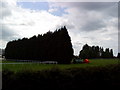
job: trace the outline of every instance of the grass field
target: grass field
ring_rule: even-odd
[[[17,72],[26,70],[31,71],[36,71],[48,69],[57,68],[62,69],[77,68],[83,68],[96,67],[100,67],[98,66],[103,67],[108,65],[117,64],[119,63],[118,59],[90,59],[90,63],[88,64],[83,63],[81,64],[46,64],[32,63],[19,62],[7,61],[3,61],[2,64],[2,70],[7,70],[5,69]],[[7,64],[9,63],[17,63],[15,64]]]

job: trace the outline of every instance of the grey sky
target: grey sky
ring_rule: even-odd
[[[79,52],[84,44],[88,43],[88,45],[96,45],[101,46],[105,48],[111,48],[114,50],[114,54],[116,55],[118,51],[118,3],[116,2],[68,2],[59,2],[61,3],[56,2],[48,3],[49,5],[49,10],[42,8],[42,10],[32,10],[28,8],[24,8],[17,4],[16,1],[12,1],[14,2],[3,2],[2,4],[2,8],[1,12],[2,14],[2,18],[0,18],[0,22],[2,26],[2,36],[3,36],[2,40],[0,40],[2,43],[1,47],[5,48],[5,46],[8,41],[20,38],[27,37],[31,37],[31,36],[39,34],[44,33],[50,30],[53,31],[57,28],[59,28],[62,26],[66,25],[70,34],[75,54],[78,55]],[[61,11],[59,14],[55,14],[59,11]]]

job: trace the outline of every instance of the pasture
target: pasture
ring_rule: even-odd
[[[89,59],[90,61],[90,63],[86,64],[85,63],[75,64],[42,64],[38,63],[26,62],[21,62],[7,61],[2,61],[2,70],[7,70],[5,69],[16,72],[23,71],[27,71],[25,70],[30,71],[37,71],[51,69],[56,68],[63,69],[78,68],[82,68],[97,67],[104,67],[110,65],[118,64],[119,62],[119,60],[117,59]]]

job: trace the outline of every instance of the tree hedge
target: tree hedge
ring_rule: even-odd
[[[42,35],[39,34],[38,36],[34,36],[28,39],[29,38],[24,38],[8,42],[6,47],[5,50],[5,58],[8,59],[17,59],[32,60],[49,61],[58,61],[58,63],[70,63],[71,59],[72,61],[73,54],[73,50],[72,46],[71,39],[65,26],[53,32],[50,31]]]

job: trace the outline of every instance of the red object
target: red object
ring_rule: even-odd
[[[84,59],[83,63],[84,62],[85,63],[89,63],[90,61],[88,59]]]

